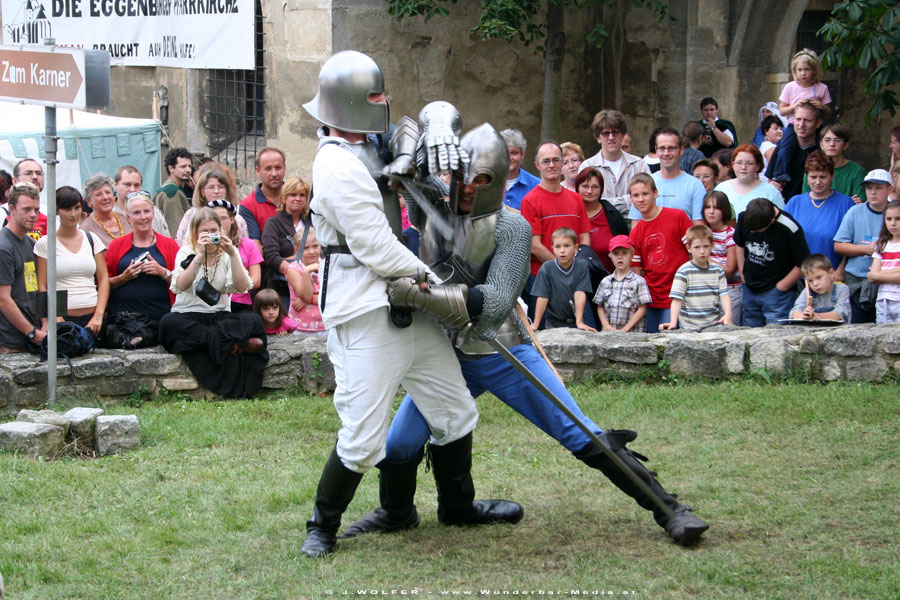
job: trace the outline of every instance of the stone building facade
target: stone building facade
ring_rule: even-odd
[[[315,148],[315,124],[300,107],[315,94],[318,67],[335,51],[351,48],[371,54],[384,69],[394,117],[416,115],[423,104],[441,98],[459,106],[467,128],[488,120],[499,129],[513,127],[523,130],[533,148],[539,140],[543,81],[543,58],[531,47],[499,41],[484,42],[468,30],[477,24],[479,0],[461,0],[449,6],[452,17],[394,21],[382,0],[259,0],[257,71],[227,72],[141,67],[113,67],[111,115],[151,117],[154,93],[162,92],[170,145],[188,147],[192,152],[229,158],[245,188],[253,184],[252,153],[266,144],[286,150],[289,173],[308,177]],[[615,0],[565,14],[566,54],[562,70],[561,140],[576,141],[591,155],[599,148],[588,131],[592,115],[602,108],[618,108],[628,116],[636,153],[645,154],[650,131],[662,125],[682,126],[686,121],[699,118],[699,100],[708,95],[718,99],[721,115],[737,124],[739,140],[748,142],[755,130],[758,107],[776,98],[789,77],[788,64],[805,24],[824,18],[835,2],[827,0],[672,0],[668,6],[672,19],[660,23],[648,10],[630,8],[631,0]],[[849,156],[870,168],[888,165],[887,135],[893,123],[888,118],[875,128],[863,127],[868,100],[862,92],[863,74],[852,69],[827,75],[844,121],[857,133]],[[602,49],[593,48],[584,38],[596,22],[602,22],[610,35]]]

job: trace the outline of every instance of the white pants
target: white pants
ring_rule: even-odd
[[[436,445],[444,445],[463,437],[473,430],[478,418],[475,402],[468,390],[453,349],[442,328],[423,313],[414,312],[411,327],[400,329],[391,324],[388,307],[381,307],[354,318],[330,330],[328,338],[328,355],[335,368],[336,387],[334,404],[342,423],[338,436],[337,454],[348,469],[362,473],[370,469],[385,457],[385,445],[393,401],[400,384],[416,399],[416,404],[432,431],[432,439]]]

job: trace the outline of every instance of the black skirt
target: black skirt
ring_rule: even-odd
[[[261,318],[253,312],[232,313],[223,311],[214,313],[171,313],[164,315],[160,322],[160,342],[168,352],[181,355],[200,384],[218,395],[229,398],[243,398],[253,396],[261,387],[265,367],[269,357],[266,347],[267,338]],[[236,345],[243,345],[253,337],[262,339],[264,345],[258,354],[230,354]]]

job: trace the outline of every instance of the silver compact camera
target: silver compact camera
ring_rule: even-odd
[[[210,233],[209,236],[209,243],[213,245],[217,245],[220,244],[221,240],[221,234],[219,233]]]

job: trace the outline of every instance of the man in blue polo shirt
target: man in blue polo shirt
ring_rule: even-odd
[[[507,129],[499,133],[507,145],[509,153],[509,169],[506,180],[506,195],[503,204],[521,212],[522,198],[540,183],[539,178],[520,168],[521,163],[525,157],[527,143],[521,131],[514,129]]]

